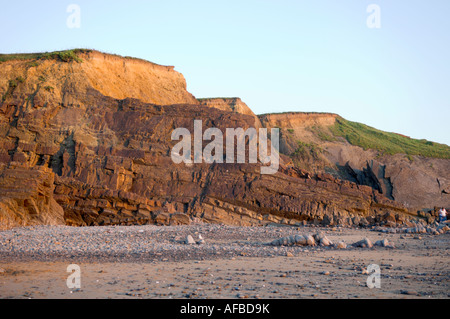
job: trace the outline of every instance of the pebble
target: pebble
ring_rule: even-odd
[[[416,291],[412,290],[401,290],[400,293],[406,295],[413,295],[417,296],[419,294]]]
[[[153,225],[135,226],[70,227],[66,226],[48,226],[22,227],[11,230],[0,231],[0,258],[7,255],[9,259],[24,260],[30,259],[42,261],[57,260],[77,260],[81,262],[86,260],[105,261],[127,261],[131,260],[155,262],[159,261],[202,260],[219,254],[227,260],[243,259],[238,255],[253,257],[261,257],[280,256],[293,257],[318,253],[329,248],[324,245],[327,232],[315,233],[318,227],[314,231],[315,235],[301,234],[298,229],[286,227],[258,227],[220,226],[209,224],[195,224],[188,226],[178,226],[162,227]],[[281,236],[286,239],[286,243],[296,242],[288,252],[286,248],[278,246],[267,247],[266,242]],[[338,239],[341,234],[335,233],[333,239],[337,242],[329,247],[342,249],[351,246]],[[193,245],[204,239],[205,234],[208,234],[208,245]],[[254,242],[250,243],[244,243],[241,241],[251,235]],[[300,231],[307,231],[310,227],[301,227]],[[412,239],[413,235],[402,234],[407,237]],[[303,248],[299,247],[298,242],[303,243]]]

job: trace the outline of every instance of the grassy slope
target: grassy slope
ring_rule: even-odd
[[[75,49],[59,51],[39,53],[27,53],[5,54],[0,54],[0,63],[15,60],[31,60],[30,64],[31,63],[35,63],[39,60],[51,59],[64,62],[69,62],[74,61],[79,62],[83,62],[79,55],[81,53],[87,53],[92,52],[97,50],[89,49],[83,49],[79,48]],[[141,61],[153,64],[155,65],[164,66],[164,65],[159,64],[142,59],[129,56],[122,56],[115,54],[96,51],[104,54],[121,58]]]
[[[352,122],[339,117],[334,126],[330,127],[332,134],[337,137],[344,137],[350,144],[362,147],[364,149],[375,149],[382,153],[391,155],[400,153],[410,155],[418,155],[428,157],[437,158],[450,159],[450,147],[446,145],[428,141],[423,139],[421,140],[414,139],[394,133],[384,132],[360,123]]]
[[[75,50],[57,51],[53,52],[37,53],[12,54],[0,54],[0,62],[4,62],[14,60],[39,60],[52,59],[59,60],[64,62],[68,62],[72,61],[81,62],[81,59],[77,55],[77,53],[81,53],[89,51],[84,49],[73,49]]]

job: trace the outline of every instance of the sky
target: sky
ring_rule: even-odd
[[[290,0],[231,0],[223,1],[211,0],[199,1],[149,0],[107,1],[99,0],[77,1],[24,1],[18,0],[4,2],[0,9],[0,53],[18,53],[41,52],[79,48],[89,48],[104,52],[136,57],[165,65],[172,65],[186,77],[188,91],[196,97],[239,97],[257,114],[292,111],[337,113],[348,120],[360,122],[385,131],[400,133],[414,138],[425,139],[450,145],[449,123],[450,113],[450,1],[444,0]],[[73,3],[81,11],[67,11]]]

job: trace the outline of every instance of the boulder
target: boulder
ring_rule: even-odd
[[[352,246],[356,247],[365,248],[372,248],[373,246],[372,242],[367,238],[365,238],[361,240],[352,244]]]
[[[337,243],[336,248],[340,249],[344,249],[347,248],[347,244],[345,242],[341,241],[342,242],[338,242],[338,245]]]
[[[205,244],[206,243],[204,239],[201,234],[199,234],[199,238],[197,242],[195,242],[199,245]]]
[[[387,212],[383,217],[384,222],[390,222],[395,224],[396,223],[396,219],[395,214],[391,212]]]
[[[388,239],[384,238],[386,239],[376,241],[374,245],[375,246],[385,247],[390,248],[394,248],[394,245],[388,241]]]
[[[185,244],[191,245],[196,244],[196,243],[192,236],[190,235],[188,235],[185,240]]]
[[[292,235],[290,236],[284,237],[274,240],[273,241],[269,243],[269,245],[276,246],[291,246],[295,245],[306,246],[313,246],[316,244],[314,239],[313,236],[309,235]]]
[[[317,233],[313,236],[315,241],[316,242],[321,246],[328,246],[332,245],[332,242],[322,233]]]
[[[313,236],[309,235],[305,235],[307,245],[310,246],[315,246],[316,244],[315,240],[314,240]]]

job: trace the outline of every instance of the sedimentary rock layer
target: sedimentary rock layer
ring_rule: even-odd
[[[176,128],[183,127],[193,132],[194,120],[202,120],[204,130],[213,126],[225,132],[226,128],[247,128],[256,126],[254,116],[197,104],[194,98],[186,91],[184,79],[170,68],[136,60],[105,55],[96,52],[81,56],[84,62],[38,61],[12,61],[0,64],[0,92],[4,97],[0,105],[0,204],[3,227],[41,223],[64,223],[70,225],[163,224],[188,224],[194,217],[207,222],[243,225],[261,225],[271,223],[295,224],[304,221],[329,224],[355,223],[354,216],[364,217],[362,224],[376,220],[376,216],[388,212],[399,214],[408,213],[403,206],[385,197],[370,187],[336,179],[326,174],[311,175],[288,165],[286,158],[282,157],[279,171],[273,175],[260,175],[261,164],[205,164],[174,164],[170,152],[176,141],[171,141],[171,133]]]

